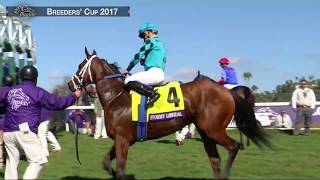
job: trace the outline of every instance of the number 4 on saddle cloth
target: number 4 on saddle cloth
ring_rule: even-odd
[[[133,91],[130,92],[132,99],[132,121],[138,121],[137,132],[137,138],[142,141],[147,139],[147,123],[150,123],[158,121],[169,120],[178,117],[184,117],[184,109],[185,109],[183,96],[179,82],[169,82],[169,83],[159,87],[155,87],[154,91],[155,90],[160,94],[160,98],[155,102],[153,106],[146,109],[147,97],[141,95]]]

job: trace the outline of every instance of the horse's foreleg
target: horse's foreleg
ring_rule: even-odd
[[[115,149],[115,145],[114,144],[107,155],[106,153],[106,155],[103,162],[103,166],[106,171],[114,178],[115,178],[116,174],[116,172],[112,169],[112,165],[111,164],[112,160],[116,157]]]
[[[220,157],[217,149],[216,142],[213,140],[209,138],[200,130],[198,130],[202,138],[204,145],[204,147],[209,158],[211,166],[212,167],[215,179],[217,180],[221,179],[221,174],[220,161]]]
[[[117,136],[115,142],[116,160],[116,179],[124,179],[126,178],[125,173],[125,166],[127,158],[128,153],[129,143],[127,139],[121,136]]]

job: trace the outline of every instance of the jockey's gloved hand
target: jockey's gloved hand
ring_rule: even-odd
[[[122,73],[122,74],[126,75],[130,73],[129,72],[126,68]]]

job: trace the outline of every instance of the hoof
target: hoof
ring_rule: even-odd
[[[179,146],[183,145],[183,141],[180,141],[176,139],[175,142],[176,145]]]

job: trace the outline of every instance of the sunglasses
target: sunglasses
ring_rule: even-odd
[[[143,31],[141,34],[140,32],[138,36],[141,38],[144,38],[145,37],[145,33]]]

